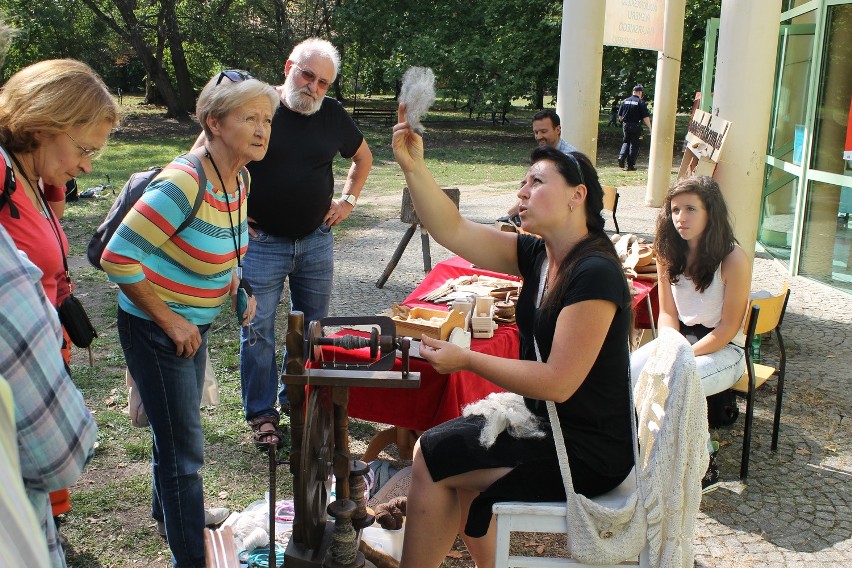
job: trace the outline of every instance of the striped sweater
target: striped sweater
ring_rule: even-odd
[[[237,264],[234,244],[238,244],[240,258],[245,254],[248,244],[248,232],[246,218],[246,201],[248,190],[238,175],[239,190],[237,196],[227,196],[208,179],[203,201],[192,223],[176,236],[175,231],[190,214],[198,191],[198,175],[190,163],[178,157],[153,180],[125,218],[105,249],[101,263],[110,280],[118,284],[128,284],[148,280],[157,294],[174,311],[196,325],[210,324],[228,298],[233,270]],[[119,292],[119,305],[124,311],[142,318],[151,319],[123,293]]]

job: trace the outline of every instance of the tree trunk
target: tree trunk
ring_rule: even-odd
[[[95,0],[82,0],[96,16],[102,20],[132,47],[142,62],[147,74],[148,80],[156,86],[167,108],[167,116],[175,118],[183,123],[191,120],[185,108],[180,103],[173,89],[167,73],[155,56],[151,48],[145,41],[142,31],[142,27],[133,10],[134,0],[110,0],[121,15],[123,26],[118,23],[112,16],[104,12]]]
[[[179,29],[174,0],[163,0],[162,5],[165,18],[165,28],[170,50],[172,65],[174,69],[178,88],[178,99],[181,107],[187,110],[193,109],[195,105],[195,95],[182,43],[182,35]]]
[[[534,108],[539,109],[543,109],[544,87],[544,81],[537,81],[536,83],[533,104]]]

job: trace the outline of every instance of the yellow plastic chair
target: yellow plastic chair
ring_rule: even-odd
[[[770,297],[751,300],[744,325],[745,336],[746,371],[732,389],[745,397],[747,401],[743,440],[743,448],[741,462],[740,481],[745,482],[747,477],[752,433],[755,391],[774,375],[778,378],[771,446],[771,451],[776,451],[778,438],[786,364],[786,353],[781,330],[782,323],[790,293],[786,281],[781,292]],[[776,338],[780,354],[777,367],[754,363],[751,347],[755,335],[770,333]]]
[[[616,234],[620,233],[619,227],[617,221],[616,214],[618,203],[620,196],[616,187],[608,186],[602,186],[604,194],[603,199],[603,208],[612,212],[612,218]]]

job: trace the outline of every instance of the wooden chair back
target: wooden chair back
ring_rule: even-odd
[[[762,334],[770,332],[781,324],[786,306],[789,290],[789,285],[785,282],[780,293],[767,298],[756,298],[751,300],[743,328],[744,333],[747,335],[753,306],[759,306],[759,316],[753,334]]]
[[[611,211],[616,233],[620,233],[620,231],[616,216],[619,198],[620,197],[616,187],[610,186],[602,186],[603,192],[603,208],[607,210]]]

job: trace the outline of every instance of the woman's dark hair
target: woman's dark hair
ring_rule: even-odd
[[[603,190],[596,171],[588,157],[580,152],[563,153],[549,146],[539,146],[531,152],[530,165],[546,160],[553,163],[559,173],[572,188],[583,183],[587,189],[584,205],[588,235],[576,244],[562,261],[553,284],[552,292],[545,297],[542,307],[544,312],[560,308],[560,300],[565,294],[571,273],[579,260],[591,254],[599,254],[610,257],[620,265],[614,246],[604,230],[604,219],[601,214],[603,207]]]
[[[702,293],[711,284],[716,270],[722,261],[734,248],[736,242],[725,201],[717,182],[708,176],[694,176],[678,180],[669,190],[657,221],[655,251],[671,283],[677,283],[681,274],[694,282],[696,290]],[[696,261],[692,266],[687,266],[688,244],[677,231],[672,221],[671,202],[675,196],[693,193],[702,201],[707,213],[707,224],[700,238]]]

